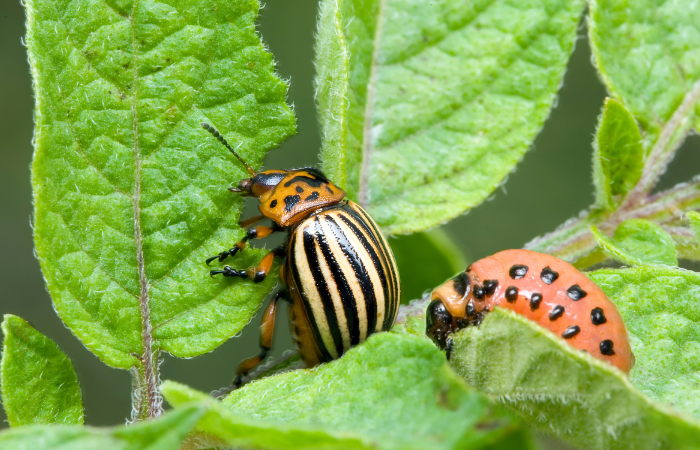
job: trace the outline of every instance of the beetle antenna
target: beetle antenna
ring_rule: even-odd
[[[238,155],[221,134],[218,130],[211,125],[204,122],[200,124],[200,125],[215,137],[243,164],[246,169],[252,176],[256,175],[255,171]]]

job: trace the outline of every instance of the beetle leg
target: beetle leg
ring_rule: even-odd
[[[215,256],[211,257],[206,260],[207,266],[216,259],[220,262],[224,261],[227,257],[231,256],[232,257],[246,246],[248,241],[254,239],[259,239],[264,238],[277,231],[282,231],[282,228],[274,224],[270,227],[266,226],[259,226],[248,229],[246,235],[230,249],[222,252]],[[248,220],[256,219],[255,217]]]
[[[236,375],[232,383],[233,387],[238,388],[242,385],[243,379],[251,370],[262,362],[271,348],[274,333],[275,317],[279,300],[287,298],[287,292],[280,290],[267,307],[262,317],[260,328],[260,343],[261,351],[259,355],[247,359],[240,363],[236,370]]]
[[[265,216],[261,214],[249,218],[247,219],[240,219],[238,223],[240,227],[246,228],[264,219],[266,217]]]
[[[233,277],[250,278],[256,283],[262,282],[266,278],[271,268],[275,256],[284,256],[286,249],[283,245],[274,249],[265,255],[257,265],[244,270],[237,270],[227,265],[223,267],[223,270],[213,270],[209,272],[211,276],[221,274],[225,277]]]

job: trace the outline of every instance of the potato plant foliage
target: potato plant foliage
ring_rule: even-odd
[[[241,198],[227,192],[228,183],[246,177],[245,169],[198,125],[211,122],[255,169],[260,168],[265,154],[295,132],[295,115],[286,100],[288,84],[275,73],[273,58],[255,28],[261,3],[255,0],[26,0],[27,46],[36,99],[33,174],[35,247],[56,312],[76,337],[106,365],[132,373],[133,425],[108,428],[84,427],[79,375],[59,346],[20,317],[4,315],[0,389],[11,428],[0,432],[2,449],[48,448],[155,449],[257,448],[262,449],[539,449],[533,431],[551,435],[582,449],[696,448],[700,433],[700,274],[679,268],[679,260],[700,260],[700,176],[662,192],[653,189],[687,135],[700,130],[700,10],[694,1],[564,0],[320,0],[316,37],[316,98],[322,133],[321,168],[374,216],[386,234],[401,235],[391,239],[406,286],[399,320],[392,332],[375,335],[334,362],[257,379],[219,401],[188,386],[160,379],[159,364],[163,351],[177,357],[195,357],[212,350],[241,331],[278,281],[275,267],[264,283],[210,278],[205,260],[243,237]],[[595,203],[577,217],[524,247],[554,255],[585,269],[610,261],[622,266],[587,273],[617,305],[628,327],[637,364],[629,376],[573,349],[548,331],[506,311],[496,310],[481,325],[458,332],[450,361],[424,336],[426,298],[407,304],[464,264],[448,237],[430,228],[455,218],[487,199],[517,165],[550,114],[581,24],[586,25],[597,69],[609,92],[591,148]],[[261,260],[262,248],[244,250],[235,264],[246,267]],[[421,258],[433,267],[425,272],[411,262]]]

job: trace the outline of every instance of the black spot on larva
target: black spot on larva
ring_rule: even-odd
[[[514,265],[509,269],[509,274],[512,279],[520,279],[524,277],[527,273],[528,269],[528,267],[524,265]]]
[[[287,212],[291,212],[294,208],[295,206],[301,199],[300,195],[296,194],[298,195],[284,197],[286,198],[284,199],[285,203],[285,211]]]
[[[467,316],[471,317],[475,315],[476,314],[476,310],[474,304],[472,300],[470,300],[467,305],[466,308],[466,312]]]
[[[534,311],[538,309],[542,301],[543,297],[540,293],[534,293],[531,295],[530,302],[530,307],[531,311]]]
[[[559,275],[558,273],[554,271],[548,266],[541,271],[540,277],[545,284],[551,285],[552,283],[558,279]]]
[[[474,297],[478,300],[483,300],[485,296],[485,291],[484,286],[476,284],[473,289],[473,293]]]
[[[319,194],[318,192],[314,192],[304,199],[305,202],[314,201],[318,199],[319,198]]]
[[[601,354],[608,356],[616,355],[615,354],[613,347],[613,343],[611,340],[607,339],[608,340],[603,340],[600,344],[600,350]]]
[[[580,332],[580,328],[576,325],[568,327],[562,334],[562,338],[569,339],[574,337]]]
[[[581,289],[579,285],[575,284],[568,289],[567,292],[568,295],[572,300],[577,301],[587,296],[587,292]]]
[[[597,307],[591,310],[591,322],[595,325],[599,325],[603,324],[607,322],[607,320],[602,309],[598,307]]]
[[[550,311],[549,316],[550,321],[554,321],[561,317],[565,311],[564,307],[560,305],[557,305]]]
[[[276,207],[278,202],[277,201],[276,199],[275,199],[271,201],[269,206],[271,207],[269,208],[274,208]]]
[[[298,186],[297,185],[295,189],[297,193],[303,193],[304,191],[304,189],[302,187]]]
[[[513,286],[511,286],[506,289],[505,296],[507,301],[511,303],[516,301],[518,296],[518,288]]]
[[[498,286],[498,281],[496,280],[484,280],[483,285],[486,295],[492,295],[495,291]]]
[[[462,272],[453,278],[453,287],[461,299],[466,295],[469,290],[470,285],[470,281],[468,275]]]

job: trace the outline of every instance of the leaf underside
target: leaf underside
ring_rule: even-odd
[[[2,392],[2,403],[11,427],[36,424],[83,424],[83,411],[81,391],[75,371],[70,361],[54,342],[34,329],[29,323],[18,317],[6,314],[2,326],[4,336],[0,380],[0,388]]]
[[[576,27],[584,2],[580,0],[529,1],[485,0],[471,2],[404,0],[323,0],[317,42],[317,96],[324,139],[322,153],[324,170],[347,189],[349,196],[364,205],[387,233],[405,233],[422,230],[456,217],[487,198],[523,156],[548,115],[576,36]]]
[[[700,422],[688,416],[680,415],[669,407],[650,400],[630,384],[623,373],[605,363],[595,359],[572,348],[561,339],[534,323],[509,311],[498,308],[489,314],[478,328],[470,327],[456,334],[451,365],[466,381],[522,415],[535,429],[558,436],[580,448],[593,449],[654,449],[661,448],[688,449],[695,448],[700,437]],[[633,345],[638,361],[633,373],[643,370],[646,362],[644,351]]]
[[[205,412],[201,407],[189,406],[168,414],[161,418],[134,425],[100,429],[88,427],[68,426],[33,426],[7,430],[0,433],[0,447],[4,450],[96,450],[178,450],[186,436],[193,428]]]
[[[294,132],[294,117],[285,102],[287,85],[274,75],[271,55],[265,52],[254,25],[259,6],[256,0],[163,0],[29,0],[27,41],[36,95],[36,150],[32,170],[35,206],[35,245],[58,315],[88,348],[113,367],[134,367],[149,340],[152,353],[162,349],[183,358],[210,351],[243,328],[276,281],[276,275],[261,284],[225,279],[211,280],[204,259],[232,246],[244,233],[237,223],[243,202],[225,188],[247,175],[238,161],[198,125],[202,122],[212,123],[254,168],[259,166],[266,151]],[[259,260],[262,250],[247,250],[232,264],[243,269]]]
[[[470,389],[447,367],[443,355],[429,341],[411,336],[379,332],[363,344],[354,348],[341,359],[310,370],[300,370],[260,380],[230,394],[222,404],[212,402],[210,412],[199,424],[200,429],[224,438],[230,445],[247,447],[284,449],[301,448],[463,449],[480,448],[530,448],[532,442],[510,417],[505,415],[484,396]],[[162,388],[167,401],[175,405],[206,399],[206,395],[167,381]]]

